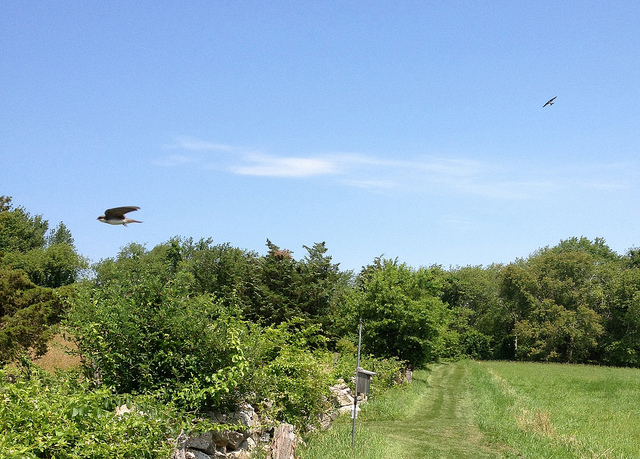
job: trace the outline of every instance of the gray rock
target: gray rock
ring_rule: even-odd
[[[188,438],[186,442],[186,447],[192,449],[197,449],[203,451],[208,452],[214,444],[213,439],[213,434],[210,432],[206,432],[196,436]]]
[[[185,454],[185,459],[211,459],[211,456],[208,455],[201,451],[194,449],[188,449]]]

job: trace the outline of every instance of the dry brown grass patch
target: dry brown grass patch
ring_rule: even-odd
[[[63,370],[73,368],[79,366],[81,362],[80,356],[70,355],[68,351],[74,351],[78,349],[73,342],[67,340],[60,334],[56,334],[49,343],[47,353],[35,360],[34,363],[39,367],[47,371],[54,372],[57,370]]]

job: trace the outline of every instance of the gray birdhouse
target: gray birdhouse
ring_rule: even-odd
[[[358,367],[357,371],[356,380],[356,393],[368,394],[370,386],[371,378],[377,374],[377,373],[371,371],[365,370],[362,368]]]

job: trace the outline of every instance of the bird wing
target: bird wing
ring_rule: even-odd
[[[140,209],[140,207],[134,206],[123,206],[125,207],[120,207],[108,209],[105,212],[105,216],[107,219],[114,218],[123,218],[126,213]]]
[[[554,97],[548,101],[543,105],[543,108],[552,103],[557,97],[556,95],[555,97]]]

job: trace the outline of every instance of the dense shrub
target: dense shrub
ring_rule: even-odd
[[[44,458],[72,459],[149,458],[169,457],[173,448],[171,437],[177,435],[181,426],[179,412],[148,397],[127,397],[117,396],[106,387],[90,390],[88,386],[79,382],[76,374],[63,374],[53,377],[41,372],[32,370],[29,378],[19,378],[15,382],[7,383],[8,372],[0,370],[0,420],[0,456],[7,459]],[[125,403],[129,409],[133,408],[131,413],[117,415],[115,409]]]
[[[304,350],[290,346],[283,349],[275,359],[263,368],[264,380],[269,391],[274,399],[276,409],[274,414],[278,420],[304,426],[317,422],[318,417],[328,406],[323,402],[329,394],[329,386],[334,382],[331,373],[327,371],[313,355]]]
[[[187,275],[185,280],[180,275],[159,287],[150,288],[142,278],[137,285],[108,284],[99,289],[88,286],[82,290],[75,308],[69,315],[66,324],[78,346],[79,351],[85,360],[84,370],[96,381],[113,388],[119,393],[148,393],[160,391],[168,399],[174,399],[187,409],[221,406],[234,402],[234,388],[243,374],[246,366],[239,340],[239,322],[231,316],[209,295],[190,296],[186,287],[190,283]]]
[[[376,396],[396,385],[401,381],[401,377],[404,373],[407,363],[395,358],[379,358],[369,355],[361,355],[360,367],[366,370],[375,372],[376,374],[372,379],[370,390],[370,396]],[[356,390],[354,382],[356,363],[356,354],[340,354],[332,357],[335,361],[333,368],[333,374],[335,379],[341,379],[348,383],[352,390]]]

